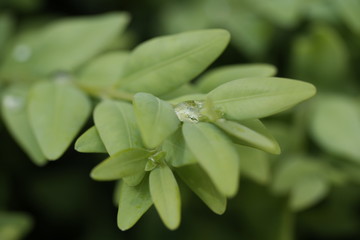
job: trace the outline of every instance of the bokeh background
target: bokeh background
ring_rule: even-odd
[[[62,158],[43,167],[36,167],[21,150],[4,126],[0,123],[0,233],[11,232],[15,239],[77,239],[81,240],[144,239],[214,239],[285,240],[295,239],[318,240],[351,240],[360,239],[360,60],[360,0],[147,0],[65,0],[61,1],[39,0],[0,0],[0,14],[14,17],[16,31],[26,28],[40,28],[52,21],[71,16],[88,16],[115,11],[125,11],[131,15],[131,22],[116,47],[129,51],[141,42],[153,37],[195,29],[212,28],[225,28],[232,34],[231,43],[222,56],[210,68],[230,64],[266,63],[274,65],[278,70],[277,76],[298,79],[315,84],[318,90],[317,97],[291,111],[265,120],[266,125],[279,141],[283,152],[280,156],[263,156],[253,167],[253,171],[243,174],[239,194],[229,201],[227,210],[223,216],[215,215],[185,187],[181,187],[183,206],[181,227],[173,233],[165,228],[153,208],[130,231],[122,232],[116,226],[117,209],[113,202],[114,182],[97,182],[90,179],[89,172],[103,157],[78,153],[70,149]],[[295,198],[302,202],[300,207],[292,207],[291,203]],[[14,223],[14,228],[1,228],[9,221]]]

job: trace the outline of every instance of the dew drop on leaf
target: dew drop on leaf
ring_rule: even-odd
[[[197,123],[198,122],[205,117],[200,112],[203,107],[204,103],[203,101],[194,101],[190,100],[192,101],[187,101],[177,104],[174,109],[176,114],[180,121],[185,122]]]

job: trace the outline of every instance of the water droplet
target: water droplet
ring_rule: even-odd
[[[26,45],[22,44],[20,44],[16,46],[13,52],[13,56],[16,61],[20,62],[24,62],[28,61],[32,54],[32,51],[30,47]]]
[[[204,105],[204,101],[187,101],[180,103],[175,106],[175,113],[176,113],[179,120],[183,122],[187,122],[196,123],[203,119],[204,117],[201,113],[201,109],[202,109]]]
[[[5,95],[3,100],[3,104],[4,108],[7,108],[12,110],[16,110],[21,109],[24,105],[24,99],[21,97],[16,96],[12,95]]]

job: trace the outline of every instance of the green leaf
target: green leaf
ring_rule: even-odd
[[[83,68],[79,75],[79,79],[78,82],[81,86],[86,87],[93,90],[104,89],[111,87],[117,83],[124,70],[124,66],[129,54],[127,52],[123,52],[117,51],[119,52],[110,52],[100,56],[96,58]]]
[[[10,38],[13,33],[14,27],[14,21],[11,15],[5,13],[1,13],[0,16],[0,59],[4,58],[3,57],[3,55],[7,45]]]
[[[276,141],[267,130],[260,120],[257,119],[245,120],[239,123],[232,121],[228,121],[224,119],[220,119],[215,122],[215,125],[222,129],[229,135],[237,138],[235,141],[240,144],[245,145],[256,148],[274,154],[280,154],[280,147]]]
[[[0,214],[0,239],[3,240],[19,240],[24,238],[27,233],[31,230],[33,223],[31,217],[26,214],[18,212],[5,212],[1,211]]]
[[[241,174],[248,177],[253,180],[260,184],[265,184],[269,182],[270,178],[270,163],[267,154],[263,152],[256,149],[240,145],[236,145],[236,149],[238,154],[241,158]]]
[[[103,143],[95,126],[94,126],[90,128],[79,137],[75,143],[75,150],[85,153],[107,153],[106,149]]]
[[[317,97],[312,110],[312,114],[310,114],[310,127],[312,135],[317,143],[325,150],[331,153],[347,158],[360,164],[360,114],[359,105],[351,98],[344,95],[322,95]]]
[[[30,123],[41,148],[46,157],[51,160],[54,160],[58,158],[63,154],[80,130],[83,125],[86,121],[91,110],[91,106],[90,101],[83,92],[72,86],[71,83],[63,82],[39,82],[31,89],[29,97],[29,115]]]
[[[286,110],[303,101],[315,95],[316,91],[315,87],[311,84],[304,82],[289,79],[279,78],[246,78],[242,79],[236,80],[224,84],[211,91],[208,95],[209,98],[213,100],[214,105],[225,114],[225,118],[229,119],[244,120],[265,117]]]
[[[147,172],[141,172],[134,175],[125,177],[124,176],[123,181],[129,186],[137,186],[143,179],[146,173]]]
[[[317,158],[313,158],[308,156],[290,156],[277,167],[274,175],[274,179],[272,184],[272,188],[275,193],[280,194],[284,194],[290,192],[293,187],[297,184],[305,179],[312,178],[320,178],[327,181],[332,180],[333,176],[333,172],[329,166],[325,163]]]
[[[151,206],[152,205],[152,201],[149,189],[149,184],[148,177],[145,177],[143,181],[138,185],[134,187],[128,185],[122,181],[120,184],[119,193],[119,205],[117,219],[117,223],[119,228],[124,231],[132,227]]]
[[[124,13],[108,13],[99,16],[71,18],[57,21],[50,24],[29,34],[25,37],[18,39],[14,45],[14,47],[10,53],[14,56],[8,56],[7,60],[4,67],[8,77],[12,78],[17,76],[16,72],[18,68],[27,70],[27,75],[31,75],[34,79],[45,76],[57,71],[73,71],[87,61],[105,49],[108,44],[123,30],[129,19],[128,15]]]
[[[305,9],[306,0],[274,0],[270,1],[264,0],[247,0],[251,7],[262,16],[274,23],[282,27],[288,27],[286,28],[294,27],[301,19],[302,14]]]
[[[209,177],[199,165],[195,164],[194,165],[184,166],[185,167],[176,168],[175,171],[182,181],[186,183],[189,187],[211,210],[218,214],[223,214],[226,209],[226,205],[227,201],[225,196],[219,192]]]
[[[2,101],[2,114],[4,122],[7,128],[11,134],[21,147],[27,153],[34,163],[40,166],[44,165],[47,161],[46,158],[42,152],[33,132],[29,122],[27,112],[28,90],[27,88],[15,86],[6,90],[3,96]]]
[[[313,178],[304,178],[293,187],[291,191],[290,206],[293,210],[297,211],[302,210],[313,205],[318,202],[326,196],[329,190],[329,184],[321,178],[311,177]]]
[[[97,105],[94,111],[94,119],[95,125],[104,144],[109,154],[112,155],[120,151],[131,148],[142,148],[142,143],[140,134],[138,130],[135,122],[135,118],[132,106],[128,103],[117,101],[106,100]]]
[[[131,54],[122,80],[120,81],[123,83],[120,87],[125,90],[132,92],[147,92],[159,96],[165,94],[170,91],[174,90],[195,77],[213,62],[222,52],[228,43],[230,37],[228,31],[217,29],[210,30],[192,31],[169,36],[161,37],[152,39],[138,46]]]
[[[146,93],[137,93],[134,97],[133,101],[135,114],[137,123],[139,127],[144,144],[147,148],[152,149],[157,147],[169,136],[174,133],[179,126],[180,122],[176,115],[173,107],[168,103],[159,99],[150,94]]]
[[[308,34],[298,37],[293,44],[290,62],[290,71],[293,76],[297,78],[306,80],[313,83],[320,89],[329,89],[331,90],[348,88],[349,78],[350,55],[346,45],[340,34],[337,30],[325,25],[314,25]],[[339,81],[339,79],[343,79],[343,81]],[[348,81],[345,85],[344,81]]]
[[[196,163],[197,161],[194,156],[186,145],[181,129],[179,128],[175,133],[165,140],[162,146],[162,150],[166,152],[166,156],[167,162],[171,164],[171,166],[177,167],[181,167],[182,166]]]
[[[198,79],[197,86],[202,92],[206,93],[227,82],[234,80],[243,78],[256,77],[271,77],[275,75],[277,70],[273,65],[267,64],[239,64],[237,65],[233,65],[216,68],[208,72]]]
[[[166,100],[168,100],[181,97],[185,95],[196,94],[200,93],[199,92],[195,86],[189,83],[187,83],[170,92],[166,93],[166,94],[161,96],[160,98]]]
[[[164,223],[169,229],[174,230],[179,226],[181,217],[181,205],[180,192],[175,178],[171,170],[164,164],[162,164],[150,172],[149,184],[151,196],[155,206],[161,218]]]
[[[182,128],[184,137],[187,145],[198,161],[200,165],[207,173],[221,193],[227,196],[234,196],[238,188],[240,168],[238,156],[230,140],[218,129],[210,123],[200,122],[195,124],[189,123],[184,123]]]
[[[341,0],[336,0],[332,2],[334,2],[336,7],[335,9],[338,11],[340,16],[342,17],[344,21],[348,26],[354,33],[360,34],[360,23],[358,17],[360,13],[360,2],[357,0],[349,0],[345,1]]]
[[[144,171],[147,162],[150,155],[150,153],[143,149],[137,149],[128,149],[117,153],[111,156],[96,166],[91,172],[91,177],[96,180],[116,180],[124,177],[131,176],[138,174]]]

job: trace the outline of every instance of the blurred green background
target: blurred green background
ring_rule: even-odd
[[[225,52],[211,67],[242,63],[270,63],[278,68],[278,76],[298,79],[315,84],[318,90],[317,97],[291,111],[268,119],[264,122],[279,141],[283,154],[279,156],[265,156],[266,160],[253,163],[253,172],[243,174],[239,195],[229,201],[228,208],[224,215],[218,216],[209,211],[185,186],[181,188],[183,199],[182,224],[176,232],[168,231],[162,224],[153,208],[130,230],[122,233],[116,226],[117,207],[112,204],[113,183],[96,182],[90,179],[89,172],[103,157],[83,154],[70,150],[59,160],[44,167],[36,167],[22,151],[0,121],[0,236],[14,236],[8,239],[79,239],[83,240],[118,239],[222,239],[273,240],[305,239],[310,240],[350,240],[360,239],[360,72],[360,0],[147,0],[66,0],[57,2],[48,0],[0,0],[0,13],[3,18],[11,16],[15,21],[15,33],[23,29],[36,28],[54,20],[72,16],[92,15],[114,11],[126,11],[131,15],[132,21],[116,47],[130,50],[139,43],[155,36],[202,28],[224,28],[231,32],[232,38],[230,45]],[[0,24],[0,32],[5,30]],[[0,42],[5,41],[0,34]]]

